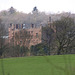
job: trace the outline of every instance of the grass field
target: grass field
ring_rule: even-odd
[[[26,57],[12,58],[7,58],[3,59],[4,69],[5,75],[75,75],[75,55],[61,55],[57,56],[59,55],[55,55],[53,56],[38,56]],[[2,67],[1,69],[2,64],[1,66],[2,59],[0,59],[0,75],[4,75],[2,73]]]

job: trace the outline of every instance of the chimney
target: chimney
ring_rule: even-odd
[[[49,17],[49,22],[51,22],[51,17]]]
[[[51,27],[51,17],[49,17],[48,26]]]
[[[31,24],[31,28],[34,28],[34,24]]]

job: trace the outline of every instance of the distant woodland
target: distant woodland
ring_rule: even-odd
[[[17,24],[26,24],[27,28],[28,27],[33,23],[37,25],[35,26],[39,26],[41,23],[43,26],[46,25],[49,19],[49,17],[51,17],[51,21],[53,21],[57,20],[61,18],[61,16],[68,16],[74,18],[75,21],[75,14],[71,14],[70,12],[63,12],[59,14],[49,14],[51,13],[47,14],[45,12],[41,12],[36,8],[38,7],[34,7],[31,12],[27,14],[28,13],[18,12],[15,8],[11,7],[7,10],[0,11],[0,18],[1,18],[3,23],[5,26],[7,32],[8,32],[8,28],[10,23]]]

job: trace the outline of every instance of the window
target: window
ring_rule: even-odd
[[[18,29],[18,24],[16,24],[16,29]]]
[[[38,33],[36,33],[36,38],[38,38]]]
[[[34,28],[34,24],[32,24],[31,27]]]

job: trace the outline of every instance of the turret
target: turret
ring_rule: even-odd
[[[38,10],[36,6],[33,8],[33,9],[32,13],[35,14],[39,13],[38,12]]]
[[[51,17],[49,17],[48,26],[51,27]]]

